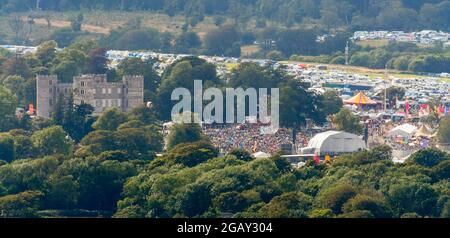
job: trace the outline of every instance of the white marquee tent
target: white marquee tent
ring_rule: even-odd
[[[418,129],[418,128],[413,125],[409,124],[405,124],[398,126],[393,129],[389,132],[389,136],[394,137],[400,136],[404,138],[411,138],[415,133]]]
[[[254,154],[253,153],[253,157],[258,158],[268,158],[272,155],[262,152],[258,152]]]
[[[365,142],[358,136],[350,133],[337,131],[329,131],[322,133],[318,134],[311,139],[308,145],[309,148],[314,148],[314,152],[320,156],[329,155],[333,155],[345,153],[349,153],[361,150],[366,148]]]

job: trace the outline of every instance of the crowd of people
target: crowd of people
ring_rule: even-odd
[[[204,125],[203,128],[204,133],[209,137],[214,145],[219,148],[220,151],[224,153],[228,152],[234,149],[244,149],[250,152],[256,153],[257,152],[264,152],[272,155],[282,149],[282,145],[292,145],[293,140],[291,130],[284,128],[280,128],[276,134],[262,134],[261,131],[264,125],[258,124],[224,124],[222,125]]]

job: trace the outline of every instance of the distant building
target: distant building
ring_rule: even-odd
[[[121,82],[107,82],[107,75],[84,75],[73,78],[73,83],[59,83],[57,76],[52,75],[50,76],[37,75],[37,116],[41,117],[50,118],[55,109],[60,93],[67,99],[73,92],[74,104],[79,105],[85,103],[94,106],[94,115],[99,115],[106,109],[115,107],[119,109],[123,112],[127,112],[136,107],[144,103],[144,95],[143,88],[144,80],[142,76],[124,76]]]

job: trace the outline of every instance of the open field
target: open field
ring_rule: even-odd
[[[154,28],[162,32],[180,33],[185,22],[185,18],[182,16],[177,16],[171,17],[167,15],[154,12],[150,12],[138,11],[134,12],[114,11],[83,11],[84,20],[81,30],[93,33],[109,34],[111,30],[117,28],[134,19],[140,19],[142,26]],[[46,18],[50,19],[52,29],[65,28],[70,27],[70,20],[76,17],[79,13],[78,11],[56,12],[45,11],[45,12],[34,13],[27,12],[18,14],[25,20],[32,15],[35,21],[35,26],[43,27],[47,28],[47,22]],[[212,17],[205,17],[205,20],[190,29],[196,32],[202,37],[209,31],[219,28],[215,25]],[[12,33],[8,23],[9,16],[5,15],[0,17],[0,26],[3,32],[10,36]],[[229,23],[232,21],[228,19],[225,23]]]
[[[370,47],[377,48],[385,46],[389,44],[389,41],[384,39],[382,40],[370,40],[358,41],[356,44],[362,47]]]
[[[154,28],[162,32],[170,32],[176,34],[181,33],[183,26],[186,22],[185,16],[179,15],[171,17],[165,14],[149,11],[106,11],[95,10],[91,11],[83,11],[84,21],[83,20],[82,30],[88,32],[102,34],[109,34],[110,31],[124,25],[131,20],[140,19],[142,27],[149,27]],[[32,12],[14,13],[14,15],[19,15],[26,21],[30,15],[35,19],[34,28],[43,28],[36,32],[32,32],[28,38],[37,39],[43,39],[50,34],[52,30],[70,27],[70,20],[76,18],[80,12],[78,11],[66,11],[62,12],[48,11],[41,11],[37,12]],[[204,37],[206,33],[214,29],[220,28],[214,24],[214,17],[210,16],[205,16],[204,20],[195,26],[189,29],[199,34],[200,38]],[[14,36],[8,24],[8,20],[11,15],[0,15],[0,28],[7,39],[11,40]],[[252,19],[243,27],[248,30],[254,30],[256,27],[256,22]],[[270,21],[266,22],[267,27],[284,27],[279,23]],[[235,23],[233,19],[225,17],[225,22],[222,24],[230,24]],[[49,30],[46,18],[50,19],[51,25]]]

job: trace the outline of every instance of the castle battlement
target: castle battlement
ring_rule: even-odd
[[[50,79],[52,80],[57,79],[57,75],[37,75],[36,78],[38,80],[50,80]]]

